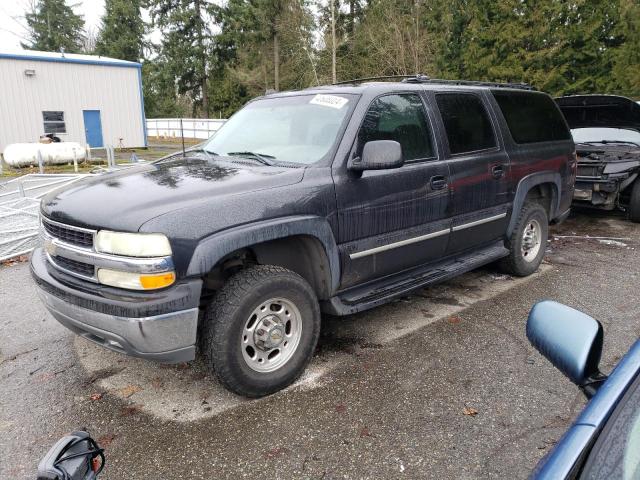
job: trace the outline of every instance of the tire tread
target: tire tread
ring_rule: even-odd
[[[522,226],[534,210],[542,210],[543,214],[547,218],[546,212],[543,206],[535,202],[526,202],[523,206],[518,216],[512,233],[505,243],[510,252],[508,256],[502,259],[499,264],[500,268],[504,271],[512,275],[519,276],[526,276],[532,273],[522,268],[522,259],[517,248],[519,238],[522,234]],[[541,247],[543,253],[546,248],[546,242],[547,238],[544,238]],[[548,227],[548,218],[547,220],[547,229]]]
[[[633,222],[640,223],[640,179],[636,179],[634,183],[629,204],[629,219]]]
[[[216,294],[206,310],[202,319],[204,323],[201,330],[200,347],[207,365],[216,375],[220,381],[227,389],[248,397],[260,397],[273,392],[259,391],[247,388],[244,384],[238,381],[228,362],[224,361],[229,352],[228,331],[231,327],[231,321],[236,311],[243,305],[243,299],[247,296],[258,286],[276,276],[288,276],[305,286],[315,299],[315,294],[305,280],[297,274],[282,267],[271,265],[257,265],[242,270],[232,276]],[[313,322],[314,328],[314,338],[316,342],[319,335],[320,322]],[[317,300],[313,306],[318,318],[320,315]],[[273,391],[281,389],[276,387]]]

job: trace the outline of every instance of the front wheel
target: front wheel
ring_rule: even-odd
[[[304,279],[292,271],[274,266],[258,265],[241,271],[230,278],[217,294],[207,309],[203,318],[201,345],[207,363],[228,390],[249,397],[259,397],[273,393],[293,383],[302,373],[311,359],[319,336],[320,324],[320,310],[314,291]]]
[[[548,217],[545,209],[539,203],[526,203],[521,210],[512,233],[506,244],[511,253],[501,261],[501,266],[506,272],[516,276],[526,277],[538,270],[544,256],[548,237]]]

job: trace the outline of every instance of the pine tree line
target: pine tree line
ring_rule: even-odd
[[[143,62],[143,77],[147,117],[176,116],[228,117],[249,99],[268,90],[297,89],[333,81],[364,77],[421,73],[434,77],[498,81],[528,82],[553,95],[577,93],[618,93],[640,99],[640,3],[636,0],[439,0],[227,0],[222,3],[209,0],[107,0],[98,36],[92,40],[83,29],[84,21],[62,0],[39,0],[25,17],[32,36],[25,48],[54,51],[85,52]],[[152,29],[161,35],[156,45],[145,40]],[[143,10],[150,20],[143,22]]]

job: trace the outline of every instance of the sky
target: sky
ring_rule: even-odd
[[[26,23],[24,17],[25,13],[30,10],[30,6],[34,0],[0,0],[0,49],[5,50],[21,50],[20,42],[25,40],[26,34]],[[98,28],[104,9],[104,0],[67,0],[67,4],[71,5],[75,4],[74,11],[84,17],[87,29],[91,29],[95,32]]]

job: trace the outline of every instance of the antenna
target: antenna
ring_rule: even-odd
[[[180,121],[180,127],[182,146],[182,157],[184,158],[186,157],[185,148],[185,144],[183,126],[183,120],[181,116]]]

